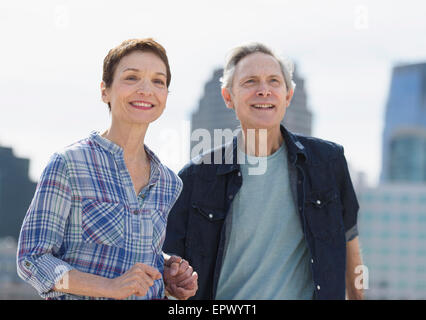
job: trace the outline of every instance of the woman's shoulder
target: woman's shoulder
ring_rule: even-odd
[[[80,162],[89,159],[88,155],[91,155],[93,158],[93,155],[100,152],[101,148],[98,147],[91,134],[87,137],[83,138],[65,146],[59,149],[52,155],[51,159],[57,160],[59,158],[66,163]]]
[[[69,156],[77,153],[81,153],[86,151],[92,149],[90,138],[86,137],[86,138],[81,139],[65,146],[59,149],[54,153],[58,155],[59,155],[65,158],[65,159],[69,158]]]

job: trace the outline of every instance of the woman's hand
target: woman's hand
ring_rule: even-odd
[[[120,299],[124,299],[132,295],[141,296],[145,296],[151,286],[153,286],[155,280],[161,279],[161,273],[156,269],[150,266],[140,263],[136,263],[132,268],[122,275],[116,278],[112,279],[108,279],[106,290],[108,298]]]

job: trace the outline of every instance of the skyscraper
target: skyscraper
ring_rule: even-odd
[[[366,189],[359,198],[361,210],[359,216],[359,230],[363,261],[368,269],[369,287],[365,294],[368,299],[426,299],[426,184],[407,184],[393,183],[380,185],[376,188]]]
[[[393,68],[390,90],[386,107],[385,126],[383,137],[381,182],[377,187],[364,190],[359,198],[360,202],[359,222],[360,240],[364,262],[369,271],[369,288],[366,292],[366,297],[374,299],[426,299],[426,252],[425,248],[426,238],[426,63],[398,66]]]
[[[386,108],[385,125],[383,136],[382,163],[381,182],[426,182],[426,63],[402,65],[393,68],[391,84]]]
[[[223,69],[216,69],[213,73],[212,78],[206,84],[204,88],[204,94],[201,98],[197,110],[191,115],[191,133],[197,129],[206,129],[212,138],[214,137],[214,129],[230,129],[233,131],[238,127],[239,123],[234,111],[226,107],[221,94],[221,89],[220,78],[223,73]],[[307,105],[307,97],[304,85],[304,80],[295,72],[292,78],[296,84],[295,92],[290,106],[287,110],[282,123],[286,128],[295,133],[299,133],[305,135],[311,135],[312,129],[312,114]],[[214,141],[215,147],[226,141]],[[197,142],[198,141],[191,141],[191,151]]]
[[[32,182],[28,176],[29,164],[29,160],[15,157],[11,148],[0,147],[0,234],[0,238],[10,236],[17,240],[23,220],[36,188],[36,183]]]

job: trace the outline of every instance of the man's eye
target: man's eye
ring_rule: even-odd
[[[124,79],[127,80],[136,80],[136,77],[134,76],[128,76]]]
[[[245,84],[250,84],[254,83],[254,79],[249,79],[245,81]]]

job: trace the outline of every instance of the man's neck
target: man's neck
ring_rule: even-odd
[[[242,133],[244,145],[245,150],[243,150],[247,155],[259,157],[265,157],[271,155],[278,150],[284,141],[283,137],[281,133],[280,126],[277,127],[264,129],[258,129],[242,128]]]

